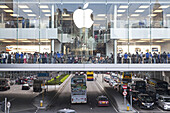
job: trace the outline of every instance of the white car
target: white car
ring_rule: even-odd
[[[170,96],[166,96],[160,95],[158,99],[158,107],[159,105],[162,109],[166,110],[170,110]]]
[[[76,111],[71,109],[60,109],[62,110],[58,110],[57,113],[76,113]]]

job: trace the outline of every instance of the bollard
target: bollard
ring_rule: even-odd
[[[128,103],[127,105],[127,111],[129,111],[129,109],[130,105]]]
[[[40,100],[40,107],[43,107],[43,100]]]

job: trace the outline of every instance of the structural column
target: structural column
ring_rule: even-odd
[[[51,12],[51,28],[54,28],[54,5],[52,5]]]
[[[118,40],[114,39],[114,64],[117,64],[117,41]]]
[[[51,51],[55,52],[54,51],[54,39],[52,39],[51,42]]]

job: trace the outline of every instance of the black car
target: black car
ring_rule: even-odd
[[[154,109],[154,101],[151,96],[150,96],[147,94],[138,94],[137,99],[138,97],[138,101],[137,104],[140,108],[147,109]]]

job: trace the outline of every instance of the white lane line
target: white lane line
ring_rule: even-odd
[[[166,112],[164,111],[163,110],[159,108],[159,106],[156,108],[162,112]]]
[[[105,93],[106,94],[107,94],[104,89],[101,85],[100,82],[99,84],[97,80],[97,83],[102,89]],[[114,108],[117,113],[118,111],[112,103],[114,102],[111,102],[112,107]],[[108,95],[107,95],[110,99],[111,100],[110,96]]]

